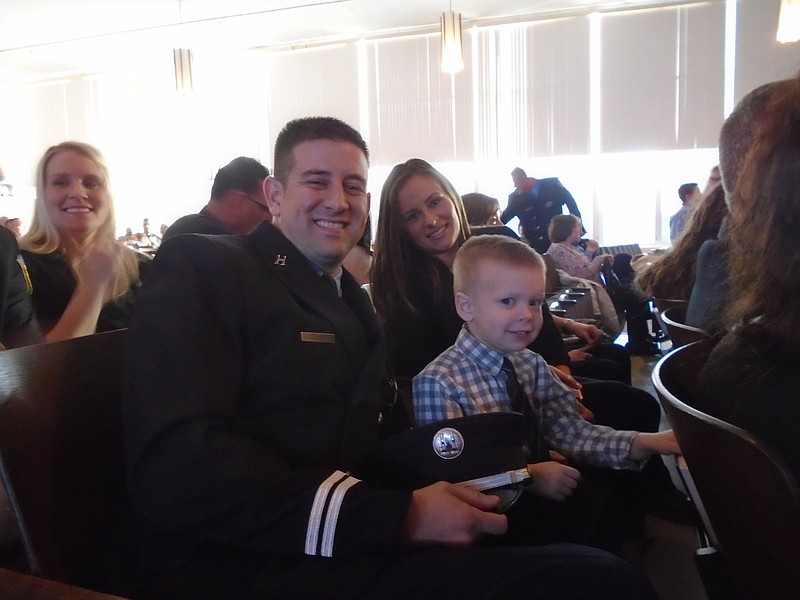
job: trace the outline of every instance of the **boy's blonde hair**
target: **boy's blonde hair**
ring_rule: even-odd
[[[479,235],[470,238],[459,249],[453,265],[454,285],[454,293],[463,292],[468,293],[477,283],[478,267],[482,261],[492,261],[508,266],[530,268],[546,274],[546,267],[543,259],[536,251],[524,242],[502,235]]]

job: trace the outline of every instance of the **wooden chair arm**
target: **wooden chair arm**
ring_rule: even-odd
[[[121,597],[85,589],[6,569],[0,568],[0,588],[4,600],[126,600]]]

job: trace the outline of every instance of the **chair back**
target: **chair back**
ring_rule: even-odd
[[[706,339],[710,337],[707,331],[685,324],[687,304],[677,304],[666,309],[659,313],[660,321],[666,329],[667,335],[670,339],[674,348],[680,347],[693,342]]]
[[[800,598],[800,491],[797,483],[779,455],[748,432],[694,408],[696,383],[714,342],[704,339],[675,350],[660,360],[653,371],[653,381],[668,418],[674,430],[693,480],[717,539],[737,596],[742,599],[764,598],[787,600]]]
[[[110,591],[107,576],[108,559],[122,554],[119,539],[125,529],[128,511],[122,443],[120,392],[120,372],[125,329],[63,341],[0,351],[0,472],[17,518],[29,568],[32,573],[46,578],[100,591]]]
[[[542,257],[545,263],[546,269],[546,286],[545,293],[548,295],[555,293],[564,287],[561,283],[553,257],[547,254],[543,254]]]

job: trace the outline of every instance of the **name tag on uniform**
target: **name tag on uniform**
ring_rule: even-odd
[[[300,332],[301,342],[322,343],[327,343],[332,344],[336,343],[335,334],[330,333],[318,332]]]

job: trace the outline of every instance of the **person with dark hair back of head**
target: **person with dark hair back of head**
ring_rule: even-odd
[[[800,277],[800,255],[797,251],[797,230],[800,223],[800,80],[799,76],[773,87],[768,100],[760,109],[750,137],[749,149],[735,171],[736,182],[729,201],[730,217],[728,264],[731,287],[722,324],[728,332],[711,353],[701,373],[696,399],[697,408],[748,431],[783,458],[796,480],[800,481],[800,404],[797,397],[800,380],[797,358],[799,353],[800,305],[796,302]],[[723,177],[730,182],[723,168]]]
[[[730,287],[728,277],[728,220],[724,219],[717,237],[704,242],[698,254],[696,279],[687,306],[686,323],[715,334],[722,325],[722,314],[729,303]],[[719,164],[726,203],[730,206],[745,160],[754,140],[756,131],[765,107],[772,95],[785,89],[794,80],[780,80],[763,85],[750,92],[738,103],[721,128],[719,139]]]
[[[217,171],[212,187],[209,202],[196,214],[187,215],[175,221],[164,233],[162,242],[181,234],[190,233],[217,234],[237,234],[248,233],[262,221],[271,219],[264,191],[264,181],[270,174],[269,170],[258,161],[248,157],[238,157]]]
[[[275,175],[266,179],[265,192],[275,223],[263,222],[248,234],[236,236],[181,235],[161,247],[146,280],[128,336],[123,403],[128,482],[140,540],[139,583],[130,597],[204,600],[284,598],[323,599],[438,599],[445,595],[501,600],[511,588],[519,598],[649,600],[655,596],[632,566],[607,553],[577,546],[511,548],[475,544],[482,537],[506,532],[506,516],[492,512],[499,499],[468,487],[441,482],[416,489],[377,486],[381,415],[390,410],[384,338],[366,293],[340,265],[362,234],[369,214],[368,150],[359,132],[336,118],[312,117],[288,122],[275,141]]]

